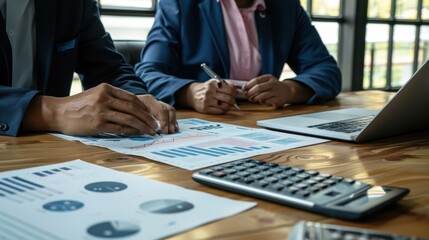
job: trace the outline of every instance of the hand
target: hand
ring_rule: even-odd
[[[148,108],[138,97],[133,94],[105,83],[76,95],[62,98],[58,98],[46,96],[38,96],[33,99],[28,108],[23,121],[23,129],[33,131],[50,131],[59,132],[72,135],[97,135],[104,132],[129,134],[130,135],[148,134],[152,135],[156,134],[157,124]]]
[[[146,106],[153,115],[153,117],[160,121],[161,133],[165,134],[177,132],[179,129],[178,124],[176,120],[176,113],[174,108],[167,104],[161,101],[159,101],[151,95],[137,95],[138,99]]]
[[[279,81],[278,79],[271,75],[262,75],[251,80],[242,87],[243,91],[248,98],[252,102],[259,102],[259,103],[275,107],[277,108],[282,107],[286,104],[295,103],[302,103],[307,101],[314,93],[312,89],[307,86],[296,81],[290,80]]]
[[[194,108],[196,111],[204,113],[213,114],[223,114],[227,113],[235,102],[235,97],[237,92],[232,84],[226,83],[221,83],[217,80],[211,79],[203,83],[198,83],[196,82],[184,87],[179,93],[179,97],[178,101],[180,105]]]

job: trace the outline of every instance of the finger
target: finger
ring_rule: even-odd
[[[118,125],[132,128],[137,129],[139,135],[140,134],[146,134],[155,135],[156,133],[156,127],[154,127],[141,120],[133,115],[127,114],[122,112],[114,111],[110,111],[104,115],[104,118],[106,122],[108,122],[113,123]],[[148,116],[149,118],[153,118],[149,115]]]
[[[161,128],[161,132],[165,134],[172,133],[176,132],[178,130],[176,129],[178,125],[176,121],[175,109],[167,104],[162,102],[159,102],[160,107],[154,115],[157,117],[160,122]]]
[[[133,97],[128,99],[131,101],[118,98],[112,98],[109,106],[110,110],[131,116],[139,122],[140,122],[140,125],[149,126],[154,132],[157,128],[157,124],[149,110],[134,94]],[[138,124],[134,122],[131,124],[135,125]],[[150,133],[153,131],[148,131],[146,133]]]
[[[135,94],[128,92],[119,88],[118,88],[111,86],[112,87],[108,89],[108,92],[113,96],[118,99],[136,104],[137,107],[141,108],[142,111],[146,112],[150,112],[149,108],[144,104],[138,98]]]
[[[236,91],[235,86],[226,82],[219,82],[217,90],[217,92],[220,92],[225,94],[230,95],[234,97],[237,93],[237,89]]]
[[[101,131],[97,134],[101,135],[104,133],[114,133],[119,134],[134,135],[138,135],[140,134],[138,129],[137,129],[127,126],[120,125],[115,123],[107,122],[99,129]]]
[[[272,105],[273,102],[277,100],[276,95],[271,92],[265,92],[261,94],[260,94],[253,98],[254,101],[257,102],[268,105]]]
[[[261,84],[270,80],[272,76],[270,75],[263,75],[252,79],[247,83],[242,86],[242,90],[245,91],[249,91],[249,90],[257,85]]]
[[[206,108],[206,109],[205,113],[210,114],[214,114],[218,115],[227,113],[229,111],[230,107],[229,108],[228,110],[222,109],[223,108],[213,107],[210,107]]]
[[[253,100],[256,96],[261,94],[265,92],[270,92],[274,89],[273,88],[274,85],[272,81],[266,81],[268,82],[261,83],[257,85],[256,85],[247,91],[247,93],[246,93],[249,99]]]
[[[226,104],[231,105],[235,103],[235,99],[234,95],[223,93],[225,92],[218,92],[220,91],[216,92],[215,100],[216,98],[216,100]]]
[[[174,108],[172,107],[170,107],[169,110],[169,127],[168,131],[169,133],[173,133],[179,131],[179,127],[178,123],[176,119],[176,112]]]

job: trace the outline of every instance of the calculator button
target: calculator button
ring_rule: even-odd
[[[266,163],[264,161],[258,160],[252,160],[248,162],[256,164],[258,164],[258,165]]]
[[[290,187],[288,187],[287,190],[288,192],[292,193],[292,194],[297,192],[298,191],[300,190],[296,187],[292,186]]]
[[[330,174],[320,174],[320,176],[326,179],[330,178],[333,176]]]
[[[243,166],[250,168],[254,167],[257,165],[255,163],[247,162],[249,163],[244,163]]]
[[[300,168],[294,168],[296,167],[292,168],[293,171],[297,173],[301,173],[305,171],[304,169]]]
[[[279,168],[283,170],[287,170],[291,169],[291,167],[287,165],[280,165],[276,168]]]
[[[301,173],[295,176],[303,180],[310,178],[310,175],[305,173]]]
[[[241,178],[239,181],[239,182],[247,184],[249,184],[255,181],[254,180],[254,179],[250,177],[243,177],[245,178]]]
[[[211,168],[216,171],[219,171],[224,169],[225,168],[221,166],[218,166]]]
[[[227,175],[225,172],[220,171],[216,171],[216,172],[211,173],[211,175],[217,177],[221,178]]]
[[[269,167],[276,167],[280,164],[274,163],[266,163],[265,165]]]
[[[335,176],[331,178],[331,180],[336,181],[338,182],[343,180],[344,178],[339,176]]]
[[[209,174],[213,172],[213,170],[211,169],[203,169],[205,170],[201,170],[200,173],[206,175],[204,174]]]
[[[236,175],[230,175],[225,178],[225,179],[232,180],[230,181],[235,181],[241,178],[240,176]]]
[[[262,180],[258,182],[259,186],[264,187],[268,186],[269,184],[269,182]]]
[[[281,191],[284,187],[285,189],[285,186],[281,184],[274,184],[269,187],[269,188],[275,191]]]
[[[274,177],[267,177],[269,178],[265,178],[264,180],[270,182],[270,183],[274,183],[278,182],[278,179]]]
[[[336,182],[330,179],[323,181],[324,184],[329,185],[335,185],[336,183]]]
[[[300,189],[304,189],[308,187],[308,185],[301,183],[297,184],[294,186]]]
[[[264,171],[270,168],[264,165],[260,165],[256,167],[258,169],[262,171]]]
[[[299,190],[301,191],[297,191],[295,194],[300,197],[308,197],[310,194],[310,192],[306,190]]]
[[[264,172],[260,172],[260,174],[268,177],[269,176],[275,175],[271,172],[269,171],[262,171]]]
[[[284,173],[279,173],[281,174],[276,174],[274,177],[281,179],[287,179],[288,177],[288,175]]]
[[[355,180],[353,179],[347,178],[343,180],[345,181],[344,182],[351,184],[355,183]]]
[[[311,170],[305,172],[311,176],[316,176],[320,173],[319,172]]]
[[[255,179],[258,180],[265,178],[265,176],[261,174],[257,174],[253,175],[254,180]]]
[[[235,166],[232,168],[238,171],[241,171],[247,169],[245,166],[237,165],[239,166]]]
[[[246,171],[241,171],[243,172],[237,172],[236,174],[242,177],[246,177],[252,174],[250,174],[250,173]]]
[[[235,169],[225,169],[222,171],[228,174],[233,174],[237,172]]]
[[[297,177],[292,177],[290,178],[289,179],[289,180],[295,183],[298,183],[302,181],[303,180]]]
[[[294,183],[292,181],[288,180],[283,180],[285,181],[280,182],[286,186],[292,186]]]

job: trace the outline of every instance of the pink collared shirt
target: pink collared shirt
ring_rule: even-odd
[[[255,0],[251,7],[243,9],[239,9],[236,4],[235,0],[220,0],[222,8],[224,21],[227,34],[228,44],[230,56],[231,69],[230,70],[230,78],[240,80],[249,80],[259,75],[261,68],[261,57],[259,52],[257,31],[254,16],[256,10],[265,10],[265,0]]]

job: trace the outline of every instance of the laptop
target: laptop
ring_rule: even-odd
[[[421,130],[429,129],[429,59],[416,72],[402,87],[381,110],[376,110],[360,108],[351,108],[328,111],[271,119],[257,121],[257,125],[266,128],[327,138],[348,141],[361,142]]]

